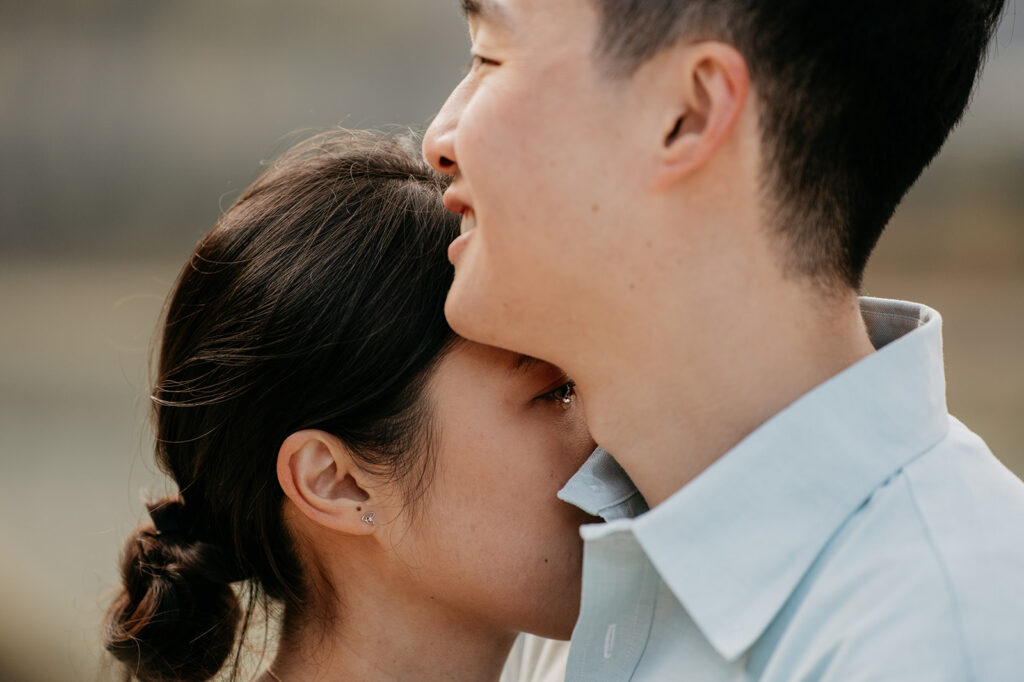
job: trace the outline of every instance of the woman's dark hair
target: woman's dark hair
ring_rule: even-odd
[[[167,305],[152,401],[156,433],[156,460],[176,482],[181,495],[149,505],[153,523],[145,523],[127,539],[121,563],[124,588],[106,615],[105,647],[126,665],[126,680],[210,680],[235,651],[235,673],[244,632],[255,607],[269,599],[283,603],[286,613],[307,603],[311,584],[282,521],[283,493],[276,479],[277,450],[290,433],[309,428],[323,429],[341,439],[365,468],[403,481],[410,492],[422,485],[429,469],[430,413],[421,396],[430,369],[456,339],[443,317],[443,304],[452,276],[445,247],[458,233],[458,219],[443,208],[440,198],[448,180],[428,168],[411,142],[364,133],[338,131],[318,135],[285,153],[247,189],[201,242],[182,271]],[[249,599],[243,609],[231,584],[241,581]]]

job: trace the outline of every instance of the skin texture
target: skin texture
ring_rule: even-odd
[[[576,379],[594,438],[615,455],[652,506],[667,498],[770,417],[805,392],[872,352],[853,289],[828,289],[784,272],[785,246],[770,227],[773,207],[764,197],[757,100],[744,59],[731,45],[713,41],[681,42],[661,52],[630,76],[615,77],[594,55],[598,16],[588,0],[490,0],[468,15],[475,63],[441,110],[424,139],[424,155],[435,168],[455,176],[445,206],[462,215],[464,236],[448,250],[457,272],[445,309],[452,327],[467,338],[523,352],[559,364]]]
[[[518,630],[567,640],[578,615],[582,548],[577,528],[591,518],[557,499],[555,494],[594,449],[580,408],[562,371],[544,362],[521,360],[517,354],[471,343],[460,343],[441,360],[428,384],[427,395],[434,411],[436,450],[423,495],[410,497],[409,481],[394,481],[359,470],[340,440],[320,430],[294,433],[281,447],[277,474],[287,497],[285,516],[306,566],[320,567],[320,591],[329,610],[316,617],[302,617],[303,625],[284,643],[272,669],[283,679],[323,680],[496,679]],[[372,511],[373,526],[361,519]]]

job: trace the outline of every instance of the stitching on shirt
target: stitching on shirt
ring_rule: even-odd
[[[978,680],[974,667],[963,626],[963,619],[959,599],[947,563],[936,542],[929,525],[919,504],[914,490],[912,478],[906,471],[904,476],[912,504],[927,537],[929,546],[934,554],[946,583],[956,620],[956,630],[959,637],[965,668],[970,680]]]
[[[648,588],[654,590],[654,601],[650,610],[649,617],[647,618],[646,629],[642,647],[630,671],[628,679],[632,681],[643,660],[650,643],[653,631],[654,622],[657,615],[657,610],[661,603],[662,592],[661,587],[662,581],[660,575],[654,567],[648,560],[646,569],[647,573],[646,580],[653,580],[654,588]]]
[[[621,505],[640,494],[638,490],[634,488],[634,489],[624,494],[620,497],[614,498],[614,500],[600,506],[598,510],[600,513]]]
[[[919,317],[896,313],[877,311],[867,311],[862,314],[868,316],[893,318],[915,323],[919,327],[926,323]]]

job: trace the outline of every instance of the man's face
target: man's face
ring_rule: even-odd
[[[455,175],[445,199],[447,208],[463,215],[462,234],[448,252],[457,272],[445,309],[453,329],[470,339],[557,361],[567,352],[557,341],[574,330],[574,321],[600,312],[596,286],[609,276],[635,215],[632,201],[641,190],[630,148],[637,135],[629,94],[630,80],[607,77],[593,53],[599,16],[587,0],[479,0],[479,7],[469,13],[474,58],[471,70],[453,92],[429,130],[424,143],[425,156],[436,168]]]

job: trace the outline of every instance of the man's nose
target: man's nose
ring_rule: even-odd
[[[433,168],[442,173],[454,175],[457,170],[457,164],[455,152],[455,133],[457,128],[459,111],[461,110],[461,90],[457,88],[450,96],[430,125],[424,137],[423,144],[423,154],[426,160]]]

